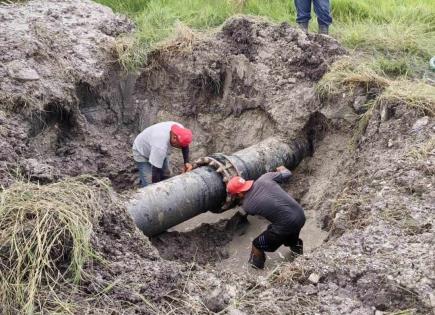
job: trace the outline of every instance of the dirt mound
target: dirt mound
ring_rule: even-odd
[[[322,107],[315,93],[315,84],[326,70],[328,64],[345,52],[336,41],[329,37],[314,35],[308,35],[286,24],[276,25],[243,17],[231,19],[224,24],[221,31],[212,36],[195,39],[188,51],[179,51],[171,46],[154,54],[149,63],[136,82],[133,96],[143,118],[142,126],[161,120],[171,118],[182,122],[193,129],[195,137],[192,152],[197,156],[202,156],[216,152],[230,153],[256,143],[260,140],[279,133],[292,137],[303,128],[311,115]]]
[[[22,106],[37,107],[42,110],[47,105],[60,103],[66,108],[67,104],[71,105],[70,110],[76,104],[77,88],[79,84],[87,84],[91,86],[96,86],[106,79],[114,59],[110,57],[110,49],[115,43],[114,37],[122,33],[131,31],[133,25],[124,18],[117,17],[107,8],[89,1],[31,1],[23,5],[8,5],[0,7],[0,19],[2,23],[2,41],[0,47],[1,100],[9,102],[16,106]]]
[[[0,166],[3,186],[8,183],[6,173],[19,167],[30,178],[44,182],[52,181],[64,175],[76,175],[86,172],[111,177],[117,183],[116,177],[128,172],[129,160],[123,152],[128,150],[128,131],[119,130],[125,125],[124,102],[126,78],[120,83],[120,70],[114,54],[115,36],[132,30],[132,24],[126,19],[114,15],[110,9],[90,1],[30,1],[24,5],[20,4],[0,6],[0,19],[2,26],[0,44],[0,123],[1,144],[5,144]]]

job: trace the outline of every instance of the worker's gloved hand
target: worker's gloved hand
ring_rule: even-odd
[[[193,168],[192,164],[188,163],[186,163],[184,164],[183,173],[186,172],[188,172],[192,170]]]

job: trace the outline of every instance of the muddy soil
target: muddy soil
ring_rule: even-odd
[[[42,184],[58,180],[65,176],[87,173],[109,178],[118,191],[134,187],[137,178],[129,149],[135,135],[148,125],[166,119],[179,121],[194,130],[193,158],[216,152],[230,153],[253,144],[271,135],[280,135],[288,139],[294,138],[314,115],[323,117],[328,127],[315,143],[315,154],[300,164],[291,183],[283,187],[305,207],[310,221],[302,232],[303,240],[315,240],[311,251],[291,261],[270,257],[268,270],[261,273],[243,272],[251,239],[267,222],[248,217],[249,224],[236,224],[239,220],[219,222],[212,213],[213,222],[186,231],[182,226],[150,241],[135,228],[124,207],[111,198],[107,198],[107,210],[95,224],[92,244],[105,260],[90,261],[85,268],[90,276],[80,287],[60,292],[65,300],[76,303],[74,313],[115,314],[206,314],[217,312],[232,314],[367,314],[408,310],[412,313],[427,314],[433,309],[435,282],[433,259],[434,211],[434,120],[425,113],[398,103],[375,108],[366,130],[355,138],[358,114],[354,106],[356,99],[367,98],[362,88],[328,99],[320,99],[315,92],[316,84],[332,62],[345,52],[338,43],[328,36],[306,34],[285,24],[277,25],[244,17],[229,19],[219,31],[186,43],[182,36],[152,55],[137,75],[125,75],[115,60],[116,35],[132,32],[132,22],[91,1],[30,1],[24,5],[0,6],[0,146],[0,184],[6,187],[15,180],[14,171]],[[177,173],[181,155],[174,151],[172,158],[173,173]]]
[[[172,231],[161,234],[151,239],[152,244],[157,248],[161,257],[170,260],[177,260],[190,263],[193,262],[202,265],[213,264],[229,257],[229,253],[226,247],[235,236],[242,234],[248,224],[247,218],[238,211],[231,218],[221,220],[216,223],[211,224],[201,221],[193,219],[194,223],[185,221],[184,226],[197,223],[201,223],[201,225],[187,232],[178,232],[180,227],[173,227]]]
[[[125,187],[126,183],[131,184],[130,175],[134,168],[129,155],[132,125],[127,104],[130,76],[123,76],[120,67],[116,62],[115,38],[121,34],[132,32],[133,24],[125,18],[114,15],[110,9],[89,1],[31,1],[25,4],[14,4],[0,6],[1,37],[0,42],[0,128],[2,151],[0,166],[0,184],[8,185],[16,171],[33,180],[45,183],[61,178],[66,175],[74,176],[85,172],[111,178],[116,187]]]

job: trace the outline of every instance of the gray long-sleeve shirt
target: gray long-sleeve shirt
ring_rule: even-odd
[[[249,215],[259,215],[270,221],[274,230],[279,233],[288,234],[292,233],[293,229],[300,228],[305,224],[305,217],[303,209],[292,197],[278,185],[287,180],[292,174],[288,171],[283,172],[270,172],[263,175],[255,181],[251,189],[246,194],[243,200],[242,207]]]

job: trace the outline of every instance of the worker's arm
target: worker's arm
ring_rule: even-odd
[[[189,146],[182,148],[182,152],[184,163],[184,172],[187,172],[192,170],[192,166],[189,162]]]
[[[276,168],[276,172],[272,173],[275,175],[272,178],[272,180],[280,184],[288,182],[288,181],[292,175],[292,171],[291,173],[285,166],[280,166]]]
[[[261,176],[257,181],[262,180],[274,181],[278,183],[283,183],[287,182],[292,175],[292,174],[289,170],[284,167],[279,167],[276,172],[269,172]]]

